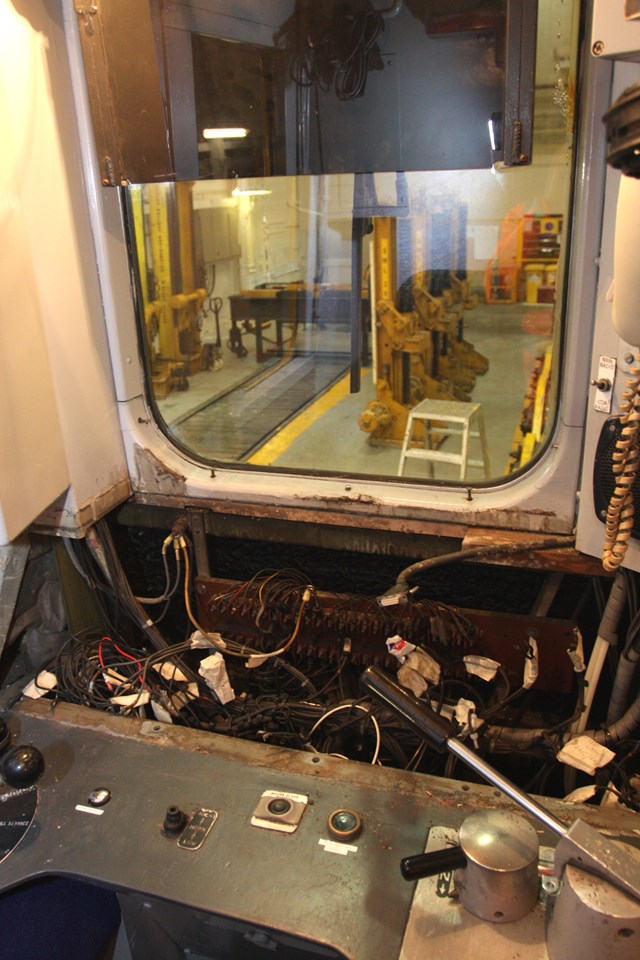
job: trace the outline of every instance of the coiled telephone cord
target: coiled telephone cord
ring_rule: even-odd
[[[640,431],[640,353],[625,386],[620,406],[622,431],[617,441],[613,455],[613,472],[615,479],[615,488],[608,506],[605,524],[605,541],[603,551],[603,568],[610,572],[615,572],[623,562],[632,532],[634,519],[633,487],[640,463],[639,437]]]

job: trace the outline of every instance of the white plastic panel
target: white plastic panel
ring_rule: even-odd
[[[2,127],[2,149],[0,153],[0,233],[2,248],[0,259],[0,416],[0,543],[5,545],[18,536],[31,521],[69,485],[69,477],[42,318],[43,305],[39,294],[33,253],[25,219],[24,196],[36,171],[46,134],[37,106],[43,94],[44,79],[39,68],[46,53],[42,41],[13,11],[13,7],[3,2],[0,6],[0,123]]]
[[[629,60],[640,60],[640,21],[637,17],[637,13],[632,16],[630,12],[635,5],[624,0],[594,0],[594,9],[592,25],[592,53],[597,56]]]
[[[2,403],[0,492],[2,513],[0,541],[9,541],[34,520],[42,527],[74,534],[128,495],[129,487],[108,353],[103,306],[87,200],[62,17],[63,3],[31,2],[28,16],[21,16],[8,0],[0,0],[0,115],[3,133],[0,161],[2,237],[0,323],[0,399]]]
[[[616,373],[612,393],[611,413],[597,409],[595,403],[597,387],[591,384],[588,403],[577,535],[578,550],[593,556],[601,556],[604,543],[604,519],[597,516],[594,501],[594,462],[601,432],[608,419],[618,414],[621,396],[638,350],[638,344],[628,343],[619,336],[613,324],[613,308],[617,290],[619,306],[632,304],[619,276],[614,285],[614,252],[616,239],[616,224],[620,183],[624,179],[618,171],[608,168],[605,189],[604,220],[602,234],[592,360],[590,378],[597,380],[601,356],[617,359]],[[640,66],[633,63],[616,63],[611,102],[615,100],[625,88],[640,81]],[[640,543],[631,539],[624,563],[626,567],[640,571]],[[634,215],[627,222],[637,222],[640,215],[640,197],[634,204]],[[630,275],[634,286],[637,290],[637,270]],[[632,336],[633,324],[629,322],[625,325],[625,331]]]

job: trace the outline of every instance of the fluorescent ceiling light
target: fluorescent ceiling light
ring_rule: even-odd
[[[215,139],[233,139],[246,138],[249,129],[240,127],[227,127],[225,128],[205,128],[203,131],[203,137],[208,140]]]

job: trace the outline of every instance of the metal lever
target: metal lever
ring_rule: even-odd
[[[362,684],[394,713],[407,721],[440,750],[447,749],[490,783],[498,788],[547,827],[559,837],[555,857],[555,869],[559,873],[568,862],[609,882],[640,902],[640,861],[629,857],[622,848],[579,819],[574,821],[568,828],[549,811],[496,770],[467,746],[455,738],[452,726],[425,703],[393,681],[377,667],[368,667],[361,677]]]

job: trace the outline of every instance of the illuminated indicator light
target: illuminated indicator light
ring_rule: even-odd
[[[208,140],[217,139],[238,139],[245,138],[249,132],[247,128],[237,127],[227,127],[225,128],[205,128],[202,134],[204,139]]]

